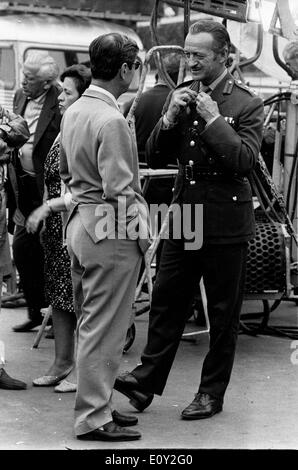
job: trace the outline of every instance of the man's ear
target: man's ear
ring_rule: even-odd
[[[127,74],[128,68],[128,67],[127,63],[123,63],[120,68],[119,71],[120,77],[123,79],[125,79]]]
[[[226,62],[228,58],[228,48],[226,47],[225,46],[220,54],[221,58],[220,56],[220,62],[222,63],[226,63]]]
[[[48,90],[51,86],[52,84],[52,80],[45,80],[44,83],[44,90]]]

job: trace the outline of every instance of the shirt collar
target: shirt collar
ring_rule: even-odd
[[[45,98],[47,91],[45,91],[45,92],[38,96],[39,97],[33,98],[28,98],[29,101],[33,101],[37,103],[42,103]]]
[[[91,90],[96,91],[101,93],[109,97],[114,103],[117,107],[119,110],[119,106],[117,101],[113,94],[108,91],[105,89],[97,85],[91,84],[89,86],[90,91]]]
[[[225,68],[221,75],[214,80],[210,85],[209,83],[209,88],[213,91],[216,87],[226,75],[228,71],[227,72],[227,68]]]

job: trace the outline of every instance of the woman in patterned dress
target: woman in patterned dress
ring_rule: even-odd
[[[73,304],[73,298],[70,265],[70,260],[66,246],[63,242],[63,223],[60,211],[66,211],[68,205],[66,201],[70,193],[60,194],[63,189],[59,173],[59,147],[60,135],[58,135],[47,156],[44,169],[45,185],[45,202],[30,215],[27,221],[27,231],[36,232],[41,222],[45,220],[45,226],[42,235],[45,257],[45,280],[46,294],[48,301],[51,306],[55,341],[55,356],[54,361],[45,375],[33,380],[33,386],[51,386],[59,384],[63,379],[68,378],[54,391],[74,391],[76,380],[74,370],[74,333],[76,325],[76,319]],[[62,74],[60,78],[62,82],[62,91],[58,98],[60,111],[62,115],[68,107],[78,99],[89,85],[91,80],[90,70],[81,63],[67,68]]]

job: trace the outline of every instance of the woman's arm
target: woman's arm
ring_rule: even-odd
[[[57,213],[55,212],[67,211],[69,206],[68,203],[68,199],[71,199],[71,193],[67,193],[64,195],[56,198],[48,199],[40,206],[31,213],[26,222],[26,228],[28,233],[35,233],[38,229],[40,223],[46,219],[52,212]]]

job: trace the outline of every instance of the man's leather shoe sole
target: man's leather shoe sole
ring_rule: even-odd
[[[112,421],[103,426],[102,428],[98,428],[88,433],[82,435],[78,435],[77,438],[81,440],[102,441],[126,441],[137,440],[141,438],[141,434],[136,431],[128,430],[125,428],[118,426]]]
[[[141,412],[149,406],[154,398],[154,394],[150,393],[143,392],[132,388],[132,384],[125,380],[125,377],[120,376],[117,377],[114,385],[114,389],[128,397],[131,405],[134,406],[137,410]],[[137,383],[136,379],[135,380]]]
[[[124,427],[134,426],[138,424],[138,418],[130,415],[120,413],[116,410],[115,409],[112,413],[112,417],[115,424],[119,426]]]

